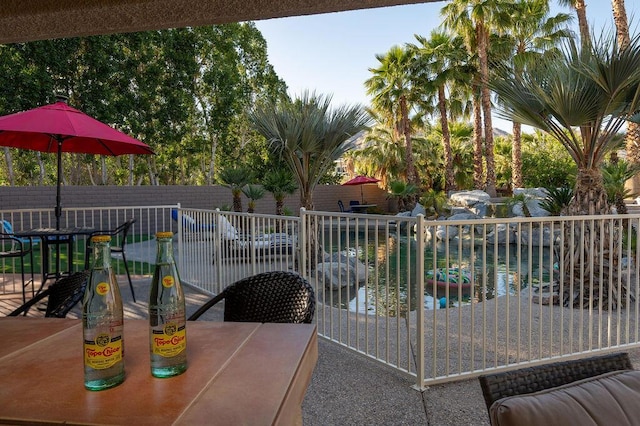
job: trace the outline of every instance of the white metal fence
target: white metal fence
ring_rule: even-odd
[[[164,206],[160,207],[64,210],[68,226],[113,227],[132,216],[137,219],[128,257],[135,260],[135,274],[151,274],[149,263],[142,260],[154,255],[151,236],[158,230],[174,229],[182,279],[213,294],[240,278],[269,270],[296,270],[313,284],[318,301],[315,319],[321,336],[394,368],[411,377],[417,387],[476,375],[490,370],[508,369],[591,353],[637,346],[640,338],[638,307],[640,264],[637,251],[639,215],[428,221],[423,218],[301,211],[299,217],[244,214]],[[43,213],[0,212],[0,216],[23,226],[41,226],[38,220],[52,220]]]

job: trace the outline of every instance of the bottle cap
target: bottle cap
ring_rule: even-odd
[[[173,232],[169,231],[162,231],[156,233],[156,238],[172,238],[173,236]]]
[[[110,242],[111,240],[111,236],[107,235],[94,235],[96,236],[92,236],[91,241],[94,242]]]

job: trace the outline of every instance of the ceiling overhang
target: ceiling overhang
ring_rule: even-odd
[[[3,0],[0,9],[0,44],[60,38],[141,31],[216,24],[283,17],[305,15],[429,2],[434,0],[421,1],[411,0],[280,0],[276,1],[264,0]]]

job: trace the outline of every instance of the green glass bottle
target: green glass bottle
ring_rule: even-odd
[[[123,307],[118,284],[113,270],[111,266],[110,247],[111,236],[102,235],[92,236],[93,252],[93,260],[89,282],[84,296],[82,316],[83,324],[84,375],[85,387],[90,390],[96,391],[111,388],[123,382],[125,378],[124,358]]]
[[[151,284],[149,302],[150,342],[151,372],[153,376],[161,378],[171,377],[183,373],[187,368],[186,308],[184,295],[180,279],[173,255],[173,232],[159,232],[156,234],[157,246],[156,265]]]

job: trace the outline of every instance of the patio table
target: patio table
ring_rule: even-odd
[[[354,204],[350,206],[352,212],[355,213],[366,213],[369,208],[372,208],[377,207],[377,204]]]
[[[24,238],[39,239],[41,243],[42,280],[39,292],[44,286],[46,281],[50,278],[58,279],[61,275],[74,272],[73,263],[73,244],[77,236],[88,236],[97,230],[89,227],[75,227],[71,228],[56,229],[54,228],[36,228],[24,231],[16,232],[15,235]],[[67,252],[69,257],[68,266],[68,270],[62,272],[60,265],[60,253],[59,248],[61,244],[67,244],[68,248]],[[55,246],[55,253],[54,272],[50,271],[49,258],[49,254],[50,246]]]
[[[82,329],[80,320],[23,318],[0,318],[0,334],[9,345],[0,346],[0,423],[48,424],[52,423],[91,424],[181,425],[206,424],[229,425],[248,424],[252,425],[301,424],[301,404],[318,357],[316,326],[312,324],[271,324],[198,321],[187,323],[188,367],[187,372],[172,378],[162,379],[151,377],[148,344],[148,322],[143,320],[125,320],[124,328],[126,347],[125,360],[126,378],[124,383],[108,390],[93,392],[85,389],[83,378]]]

